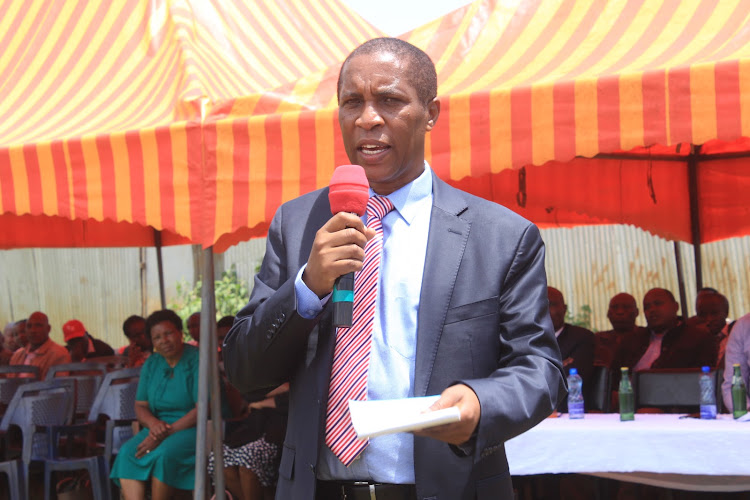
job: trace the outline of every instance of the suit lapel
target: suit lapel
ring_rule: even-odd
[[[471,224],[458,216],[468,208],[465,201],[456,190],[443,182],[433,172],[433,205],[431,215],[418,317],[417,345],[414,390],[414,396],[425,396],[427,390],[443,328],[444,322],[469,234]]]

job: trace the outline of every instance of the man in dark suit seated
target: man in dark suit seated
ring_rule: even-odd
[[[566,374],[570,368],[576,368],[583,381],[584,406],[591,400],[586,397],[592,384],[592,380],[594,361],[594,334],[590,330],[564,322],[567,308],[563,295],[558,289],[548,286],[548,295],[550,316],[552,321]],[[558,406],[558,411],[567,413],[567,400],[563,399]]]
[[[535,226],[503,207],[452,188],[439,179],[425,160],[425,136],[436,124],[440,110],[434,64],[423,51],[397,38],[378,38],[361,45],[343,62],[338,81],[338,119],[348,160],[363,167],[370,185],[367,221],[344,210],[332,215],[327,188],[308,193],[281,206],[270,225],[266,253],[248,305],[238,313],[224,344],[224,362],[229,379],[248,399],[288,381],[290,385],[289,419],[278,479],[277,498],[285,500],[352,498],[511,500],[514,494],[503,443],[549,416],[565,393],[562,368],[547,309],[543,243]],[[346,399],[391,399],[433,395],[440,397],[429,409],[456,407],[461,421],[411,433],[399,433],[358,440],[342,395],[349,395],[348,385],[356,386],[360,394]],[[336,278],[354,271],[354,321],[350,329],[333,327],[331,297]]]
[[[712,366],[716,363],[717,349],[716,338],[704,329],[696,328],[678,320],[677,312],[679,305],[670,291],[662,288],[654,288],[647,292],[643,300],[643,306],[648,326],[646,330],[637,332],[624,338],[621,344],[618,357],[618,366],[631,368],[635,371],[660,368],[686,368],[706,366]]]
[[[619,293],[610,299],[607,316],[613,328],[611,330],[595,333],[595,343],[594,366],[606,366],[607,368],[620,370],[618,366],[614,366],[622,340],[629,335],[645,330],[645,328],[635,324],[639,313],[636,300],[633,296],[627,293]]]

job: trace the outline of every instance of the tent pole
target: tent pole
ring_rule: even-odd
[[[162,309],[166,309],[165,289],[164,284],[164,274],[163,269],[162,250],[162,246],[161,231],[154,229],[154,244],[156,251],[157,262],[160,294],[161,306]]]
[[[701,232],[698,189],[698,158],[701,146],[699,145],[691,148],[691,152],[688,158],[688,180],[692,241],[694,253],[694,259],[696,282],[696,290],[703,288],[702,271],[701,246]]]
[[[218,371],[218,364],[213,358],[217,357],[216,344],[215,295],[214,288],[215,284],[212,246],[203,250],[203,275],[201,297],[201,340],[199,344],[199,378],[196,431],[196,454],[194,500],[204,500],[207,490],[206,477],[207,447],[207,428],[209,412],[209,378],[213,386],[211,393],[212,413],[214,421],[214,429],[219,428],[219,433],[214,430],[212,448],[220,451],[214,455],[214,461],[217,492],[217,500],[224,500],[222,443],[221,428],[221,411],[215,409],[219,407],[220,392],[218,388],[218,376],[214,376],[212,368]]]
[[[689,317],[689,312],[687,308],[687,303],[682,262],[681,250],[678,241],[673,241],[678,281],[678,286],[680,301],[680,310],[685,320]]]
[[[213,321],[210,321],[210,329],[201,331],[207,331],[210,343],[209,350],[211,391],[210,396],[210,411],[212,418],[212,432],[213,440],[212,447],[214,454],[214,474],[215,496],[215,500],[225,500],[225,489],[223,457],[223,421],[221,407],[221,399],[222,391],[220,386],[222,379],[219,373],[215,306],[209,318]],[[212,281],[212,296],[214,293],[214,281]]]

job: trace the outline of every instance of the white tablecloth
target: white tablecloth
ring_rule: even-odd
[[[734,491],[750,487],[750,422],[736,422],[728,415],[721,415],[715,420],[702,420],[671,414],[636,414],[635,421],[621,422],[618,414],[587,414],[583,420],[570,420],[566,414],[559,418],[546,419],[534,428],[506,443],[506,450],[512,476],[548,473],[585,473],[657,485],[693,489]]]

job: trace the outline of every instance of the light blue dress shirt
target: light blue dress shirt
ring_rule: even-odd
[[[432,205],[432,176],[430,166],[425,161],[425,170],[418,178],[387,196],[396,208],[383,218],[384,241],[368,377],[368,399],[376,400],[414,397],[414,377],[416,353],[417,319]],[[399,433],[372,438],[368,447],[347,469],[323,442],[316,476],[323,480],[371,480],[377,482],[406,484],[415,482],[413,460],[413,434]],[[299,314],[311,319],[321,311],[329,299],[330,295],[320,300],[301,280],[304,267],[296,276],[295,287]]]

